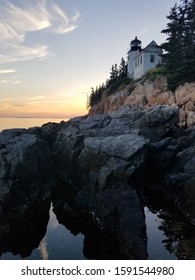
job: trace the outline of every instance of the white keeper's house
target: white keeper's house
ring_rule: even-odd
[[[158,65],[162,64],[162,51],[161,49],[154,40],[150,43],[144,48],[142,49],[141,45],[142,43],[136,36],[135,39],[131,41],[130,45],[130,49],[128,52],[127,72],[127,76],[136,80],[137,79],[141,78],[147,71],[152,69],[156,67]]]

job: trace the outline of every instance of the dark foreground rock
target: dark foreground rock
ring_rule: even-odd
[[[102,232],[108,232],[122,249],[121,256],[131,259],[147,259],[147,243],[145,219],[141,195],[144,192],[156,193],[170,201],[193,223],[195,222],[195,180],[194,176],[195,156],[195,132],[194,128],[183,132],[177,125],[179,114],[178,107],[159,106],[146,110],[127,107],[122,108],[118,111],[105,115],[94,115],[75,118],[66,123],[45,125],[40,128],[34,128],[27,130],[13,130],[0,132],[0,216],[3,220],[3,209],[16,208],[21,212],[26,210],[36,200],[46,198],[51,188],[55,194],[61,193],[53,202],[56,213],[63,212],[73,219],[79,220],[81,216],[88,215]],[[94,240],[86,231],[86,236],[90,236],[89,240]],[[90,256],[88,248],[86,244],[86,251]]]
[[[36,202],[41,201],[49,197],[49,195],[54,179],[54,175],[52,169],[51,153],[46,142],[41,139],[35,134],[31,134],[28,130],[22,129],[15,129],[11,130],[6,130],[0,133],[0,218],[4,219],[4,208],[10,213],[13,212],[20,215],[23,213]]]

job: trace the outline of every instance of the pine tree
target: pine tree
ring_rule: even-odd
[[[188,73],[188,80],[190,81],[194,81],[195,79],[195,0],[191,0],[188,5],[187,9],[186,24],[186,29],[187,29],[185,41],[186,42],[186,46],[188,46],[186,49],[186,58]]]
[[[127,76],[127,71],[126,73],[127,69],[125,60],[122,56],[121,61],[119,67],[119,79],[122,79]]]
[[[119,71],[118,73],[118,68],[117,64],[113,65],[112,64],[110,75],[110,83],[108,84],[111,84],[117,81],[118,79],[118,75]]]
[[[115,69],[114,65],[112,65],[110,75],[110,81],[111,83],[114,82],[115,78]]]
[[[88,110],[90,107],[90,96],[87,94],[86,108]]]
[[[95,92],[93,86],[91,89],[91,93],[89,99],[89,106],[93,106],[95,103]]]
[[[187,81],[188,81],[189,75],[189,63],[191,59],[189,55],[190,41],[190,27],[187,18],[189,7],[189,5],[188,0],[182,0],[182,6],[181,4],[178,8],[179,21],[178,24],[178,29],[180,32],[179,34],[181,42],[181,48],[182,54],[180,58],[179,57],[180,64],[177,70],[179,79],[179,83],[183,83]]]
[[[118,75],[119,73],[118,69],[118,65],[116,64],[115,63],[114,67],[115,81],[119,80],[118,79]]]
[[[93,93],[95,92],[93,86],[91,89],[91,95],[95,94]]]
[[[169,22],[166,29],[162,30],[162,33],[168,34],[167,42],[162,45],[162,46],[166,52],[165,56],[167,60],[166,66],[169,84],[169,88],[173,90],[179,85],[183,83],[195,80],[195,31],[195,0],[182,0],[182,4],[179,6],[175,5],[171,10],[169,17],[168,15]]]
[[[108,88],[110,84],[110,79],[107,79],[105,85],[106,88]]]
[[[181,20],[179,17],[177,4],[175,4],[175,6],[171,9],[170,14],[167,18],[170,22],[167,24],[167,28],[161,31],[164,33],[168,35],[167,42],[163,44],[162,43],[162,48],[165,50],[166,54],[165,53],[167,64],[166,62],[166,66],[168,77],[169,85],[170,89],[174,89],[177,87],[178,83],[179,75],[178,70],[182,64],[181,61],[182,56],[183,58],[182,49],[182,43],[181,36],[182,30],[179,29]]]

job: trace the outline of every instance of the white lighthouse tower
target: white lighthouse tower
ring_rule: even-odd
[[[128,56],[127,71],[127,75],[129,78],[133,78],[134,74],[134,61],[137,56],[138,56],[141,51],[141,43],[142,43],[141,41],[137,39],[137,35],[134,40],[131,41],[130,46],[130,50],[128,52]]]

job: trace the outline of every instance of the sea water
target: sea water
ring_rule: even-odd
[[[67,121],[69,119],[63,118],[0,118],[0,131],[5,130],[3,129],[20,128],[28,128],[37,126],[41,126],[46,123],[51,122],[60,123],[63,119],[63,121]]]

